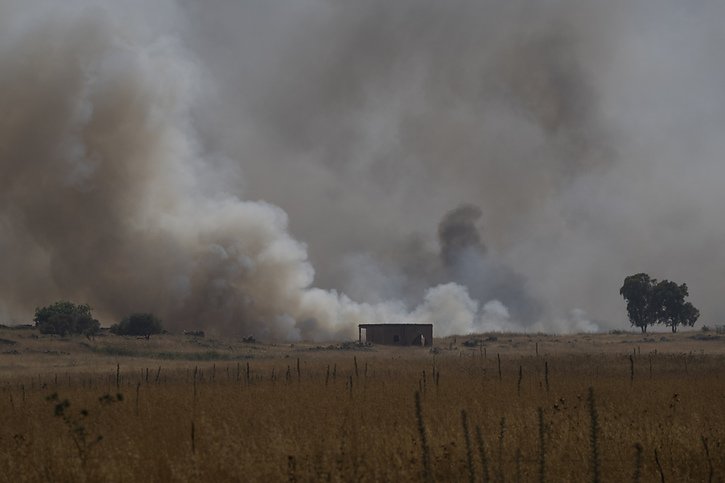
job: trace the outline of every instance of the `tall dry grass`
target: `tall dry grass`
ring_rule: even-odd
[[[725,359],[719,356],[688,355],[686,368],[683,354],[634,358],[634,365],[652,366],[652,374],[636,369],[633,377],[627,354],[486,358],[476,352],[461,357],[457,352],[434,354],[419,348],[392,352],[345,352],[319,357],[315,353],[244,363],[219,361],[175,367],[126,368],[124,363],[102,372],[44,373],[7,378],[0,383],[0,481],[315,481],[467,481],[473,476],[488,481],[661,481],[717,481],[725,479]],[[435,383],[425,383],[425,372],[434,374]],[[57,404],[67,403],[58,416]]]

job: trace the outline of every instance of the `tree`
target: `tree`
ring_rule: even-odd
[[[680,313],[680,324],[692,327],[699,318],[700,314],[699,310],[693,306],[690,302],[686,302],[683,306]]]
[[[628,316],[632,325],[640,328],[642,333],[646,333],[648,325],[653,325],[656,321],[656,313],[653,309],[651,302],[656,280],[650,278],[648,274],[643,273],[639,273],[625,278],[623,285],[620,289],[619,293],[623,296],[627,305],[627,310]]]
[[[48,306],[40,308],[36,308],[35,312],[34,321],[36,326],[42,334],[54,334],[64,336],[70,334],[81,334],[90,336],[98,332],[100,325],[99,321],[93,318],[91,312],[91,307],[87,304],[77,304],[67,301],[59,301]]]
[[[678,325],[682,325],[693,326],[696,321],[699,317],[699,311],[690,303],[685,301],[685,297],[689,296],[688,288],[686,284],[678,285],[673,281],[663,280],[654,287],[653,296],[653,306],[656,312],[658,321],[670,327],[673,333],[676,333]]]
[[[658,281],[651,278],[646,273],[639,273],[625,278],[623,285],[620,289],[620,293],[624,298],[627,304],[627,311],[631,324],[637,326],[645,333],[648,325],[663,324],[671,328],[674,334],[680,325],[693,326],[699,317],[700,313],[690,302],[685,302],[685,298],[690,295],[686,284],[679,285],[674,282],[667,280]]]
[[[135,313],[126,317],[120,322],[111,326],[110,331],[115,334],[120,335],[127,335],[144,336],[148,339],[153,334],[158,334],[163,332],[162,324],[160,319],[154,315],[149,313]]]

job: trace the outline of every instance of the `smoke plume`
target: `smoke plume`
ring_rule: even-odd
[[[725,317],[719,289],[725,258],[721,149],[725,104],[720,93],[725,75],[717,48],[724,36],[718,22],[725,8],[711,2],[624,2],[424,0],[336,2],[325,0],[262,2],[177,0],[112,2],[105,0],[36,1],[0,0],[0,322],[28,322],[34,308],[61,298],[90,303],[105,325],[137,310],[157,313],[171,329],[198,327],[227,334],[289,340],[351,338],[356,322],[434,322],[437,335],[483,330],[578,331],[624,326],[627,318],[617,290],[626,275],[642,271],[687,283],[706,323]]]
[[[485,256],[486,249],[480,239],[479,233],[475,225],[476,221],[481,218],[482,212],[478,207],[471,205],[462,205],[447,213],[440,222],[438,228],[438,235],[442,261],[445,267],[454,268],[461,264],[466,254],[471,253],[479,257]]]

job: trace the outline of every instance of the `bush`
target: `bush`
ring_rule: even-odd
[[[100,328],[100,324],[98,320],[92,318],[90,305],[84,304],[77,304],[67,301],[58,301],[52,305],[40,308],[36,308],[34,320],[36,326],[42,334],[54,334],[63,336],[71,334],[82,334],[88,336],[95,334]]]
[[[115,334],[120,335],[125,335],[144,336],[148,338],[153,334],[158,334],[163,332],[161,320],[152,314],[148,313],[136,313],[126,317],[120,322],[111,326],[110,331]]]

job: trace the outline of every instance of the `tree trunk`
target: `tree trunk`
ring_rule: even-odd
[[[671,327],[672,333],[676,333],[677,329],[676,325],[672,325]]]

